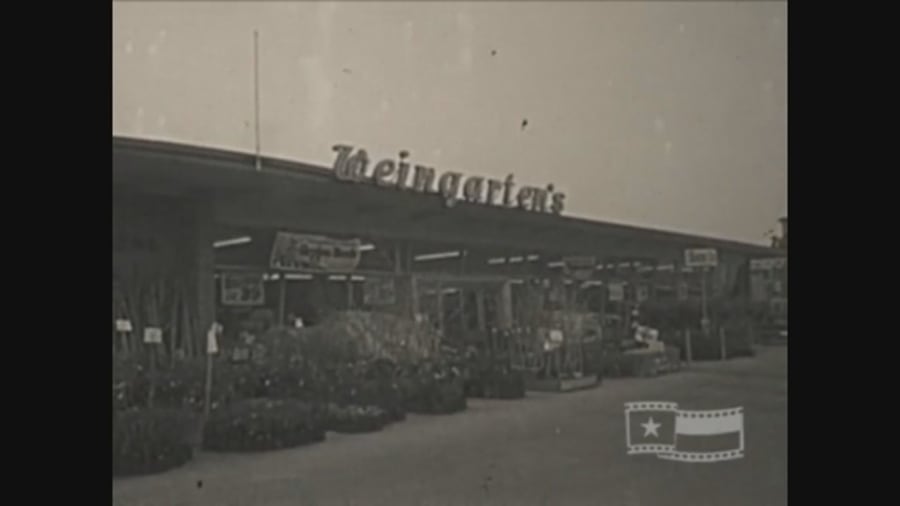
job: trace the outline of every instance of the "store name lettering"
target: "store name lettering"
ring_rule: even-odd
[[[369,171],[370,162],[367,152],[363,149],[354,150],[353,146],[337,145],[333,148],[337,155],[333,169],[338,180],[361,183],[369,182],[381,187],[409,190],[441,196],[448,207],[454,206],[458,201],[518,208],[529,211],[562,214],[564,207],[565,195],[555,191],[553,183],[543,188],[524,186],[517,188],[512,174],[503,181],[478,177],[466,177],[456,172],[448,172],[438,175],[434,168],[408,162],[409,153],[405,151],[400,152],[397,160],[387,159],[376,162]]]

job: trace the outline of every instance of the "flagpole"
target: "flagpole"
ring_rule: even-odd
[[[255,128],[255,166],[258,171],[262,169],[261,158],[260,135],[260,121],[259,117],[260,111],[259,84],[258,32],[257,30],[254,30],[254,100]]]

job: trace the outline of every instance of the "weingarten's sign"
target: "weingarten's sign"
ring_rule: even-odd
[[[434,168],[421,165],[413,165],[407,161],[409,153],[405,151],[400,152],[397,160],[387,159],[376,162],[369,171],[369,158],[365,149],[358,149],[354,154],[354,146],[336,145],[333,149],[337,154],[333,169],[338,180],[360,183],[371,183],[381,187],[409,190],[441,196],[448,207],[454,206],[458,201],[518,208],[529,211],[561,214],[564,208],[565,195],[555,191],[554,185],[550,184],[543,188],[524,186],[516,188],[513,175],[509,175],[504,181],[474,177],[466,177],[456,172],[446,172],[438,175]]]

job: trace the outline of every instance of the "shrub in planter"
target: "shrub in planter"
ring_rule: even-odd
[[[387,412],[375,406],[361,406],[357,405],[339,406],[335,404],[330,404],[328,410],[328,421],[327,428],[333,431],[343,433],[355,433],[372,432],[380,430],[390,422],[390,417]]]
[[[173,364],[159,364],[156,370],[152,372],[148,369],[145,356],[141,361],[134,359],[113,358],[113,404],[114,412],[132,408],[145,408],[149,405],[151,385],[153,390],[153,407],[178,409],[183,408],[198,413],[203,411],[206,365],[204,358],[177,361]],[[211,404],[213,409],[226,404],[232,400],[256,396],[258,379],[258,374],[242,366],[235,366],[222,359],[217,359],[214,365],[214,372]]]
[[[409,395],[407,399],[407,409],[411,412],[425,414],[448,414],[458,412],[466,409],[467,405],[464,380],[461,376],[432,373],[433,374],[413,377],[409,383]]]
[[[204,391],[206,368],[205,359],[191,359],[177,362],[168,367],[161,367],[147,377],[154,382],[154,407],[183,408],[202,413],[204,400]],[[222,384],[214,385],[220,387],[213,390],[213,401],[221,404],[224,400],[215,398],[223,395]]]
[[[462,378],[448,378],[439,381],[435,384],[433,392],[430,397],[431,405],[430,413],[441,414],[446,414],[455,413],[467,409],[467,399],[465,395],[464,384]]]
[[[405,412],[404,400],[400,385],[394,377],[394,367],[367,361],[358,361],[350,363],[334,365],[328,368],[326,383],[328,387],[326,398],[330,402],[340,406],[349,406],[353,405],[378,407],[387,413],[391,421],[398,421],[405,418]]]
[[[399,385],[393,379],[383,378],[376,379],[366,379],[352,389],[349,396],[352,400],[344,403],[351,405],[355,404],[376,407],[384,411],[388,421],[401,421],[405,418],[406,412]]]
[[[325,420],[316,408],[300,401],[272,399],[263,399],[238,401],[212,414],[206,424],[204,432],[204,446],[207,450],[244,452],[263,451],[287,448],[324,440],[325,436],[324,427]]]
[[[157,473],[183,465],[192,458],[192,448],[188,441],[190,426],[192,422],[191,416],[183,411],[166,409],[132,409],[113,414],[113,476],[120,476]]]
[[[121,355],[113,355],[113,411],[122,411],[132,408],[145,406],[148,387],[145,368],[141,362],[134,358]]]
[[[519,371],[502,370],[489,373],[481,378],[483,395],[485,398],[507,399],[517,399],[524,398],[526,394],[525,382],[523,374]]]
[[[365,403],[377,406],[385,410],[392,421],[400,421],[405,419],[406,413],[404,398],[404,393],[397,375],[398,367],[394,362],[383,359],[372,362],[369,366],[366,376],[366,381],[362,389]]]

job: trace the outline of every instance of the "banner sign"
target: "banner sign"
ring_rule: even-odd
[[[691,249],[685,251],[685,265],[688,267],[716,267],[718,263],[717,250],[713,249]]]
[[[347,240],[340,240],[319,236],[279,232],[275,239],[269,265],[275,270],[289,271],[349,272],[354,270],[359,265],[361,254],[361,243],[359,239]]]
[[[394,278],[384,277],[367,277],[363,286],[364,292],[364,303],[367,305],[372,305],[387,306],[396,304],[396,287]]]
[[[263,305],[265,301],[264,283],[263,282],[264,276],[260,273],[221,273],[221,300],[223,305],[228,306],[256,306]]]

